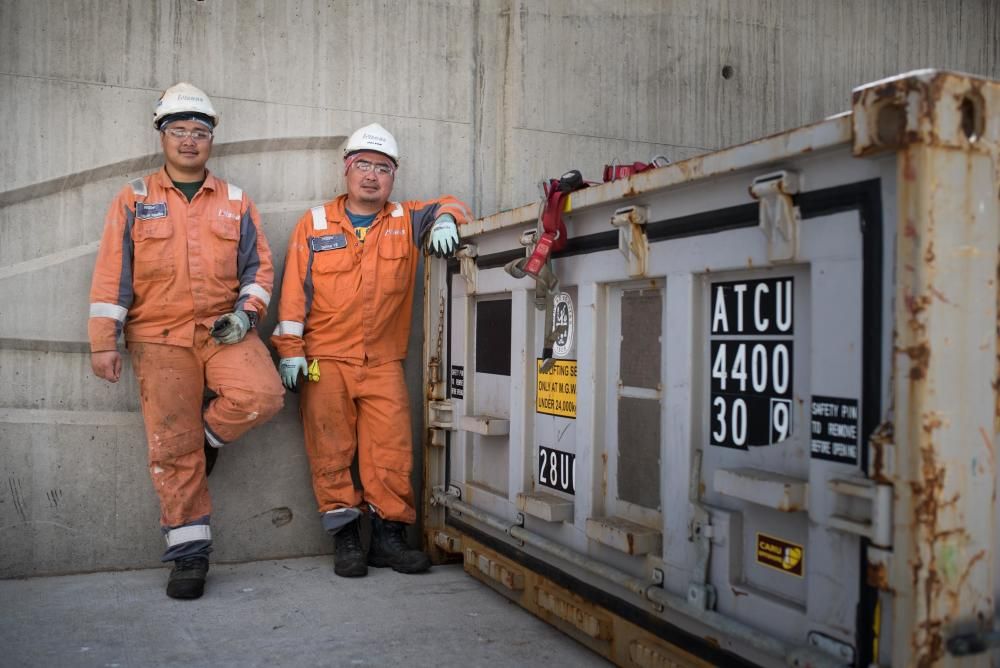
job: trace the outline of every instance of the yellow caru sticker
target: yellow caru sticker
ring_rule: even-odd
[[[542,359],[537,359],[536,390],[536,412],[546,414],[571,418],[576,418],[576,396],[577,362],[573,360],[556,360],[547,372],[541,372]]]
[[[756,537],[756,561],[760,564],[800,577],[804,576],[804,547],[796,544],[757,532]]]

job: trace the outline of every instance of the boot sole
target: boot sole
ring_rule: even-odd
[[[362,577],[367,575],[368,568],[363,564],[361,568],[340,569],[339,571],[335,566],[334,573],[340,577],[353,578]]]
[[[373,567],[380,568],[390,567],[394,571],[405,574],[416,574],[425,572],[429,570],[431,566],[430,561],[425,565],[414,567],[397,566],[392,564],[390,561],[378,558],[369,559],[368,564]]]
[[[188,600],[200,598],[204,592],[204,583],[202,583],[193,587],[180,587],[172,589],[168,586],[166,593],[168,597],[175,599]]]

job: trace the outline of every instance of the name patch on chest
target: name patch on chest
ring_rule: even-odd
[[[314,237],[309,238],[310,249],[314,252],[321,252],[345,248],[347,244],[345,234],[333,234]]]
[[[136,218],[142,220],[165,218],[167,215],[167,206],[165,202],[150,203],[136,202]]]

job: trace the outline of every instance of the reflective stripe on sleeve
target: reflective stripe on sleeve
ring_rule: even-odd
[[[463,217],[466,221],[470,222],[474,219],[470,209],[462,203],[447,203],[440,206],[438,214],[439,216],[444,213],[451,213],[455,215]]]
[[[124,322],[128,312],[126,308],[115,304],[107,303],[92,303],[90,306],[89,317],[104,317],[111,318],[119,322]]]
[[[314,230],[323,230],[327,229],[327,220],[324,206],[317,206],[310,209]]]
[[[133,192],[136,197],[147,197],[147,186],[144,178],[138,178],[128,182]]]
[[[242,201],[243,193],[242,189],[234,184],[228,183],[228,199],[234,201]]]
[[[189,525],[168,531],[165,536],[166,542],[168,547],[173,547],[180,544],[201,540],[212,541],[210,525]]]
[[[273,334],[274,336],[289,335],[296,336],[302,338],[304,331],[304,323],[293,321],[280,321],[276,327]]]
[[[249,295],[259,298],[266,306],[269,305],[270,300],[270,296],[266,290],[256,283],[252,283],[242,287],[239,294],[240,296]]]

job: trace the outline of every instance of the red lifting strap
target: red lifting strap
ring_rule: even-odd
[[[544,187],[545,195],[545,207],[541,216],[542,232],[531,255],[524,264],[523,269],[525,273],[537,278],[552,253],[564,249],[568,240],[567,230],[562,218],[562,214],[566,200],[571,192],[584,188],[588,185],[578,170],[571,170],[558,179],[550,179]]]
[[[551,179],[546,187],[546,205],[542,217],[543,233],[553,235],[552,250],[556,252],[561,251],[567,243],[567,232],[565,224],[562,219],[562,214],[565,201],[570,194],[560,189],[560,181],[556,179]]]
[[[566,227],[562,219],[562,212],[569,192],[561,189],[559,179],[552,179],[545,185],[546,201],[541,220],[543,231],[531,255],[525,263],[523,269],[526,274],[537,277],[548,260],[552,252],[558,252],[565,247],[568,239]]]

